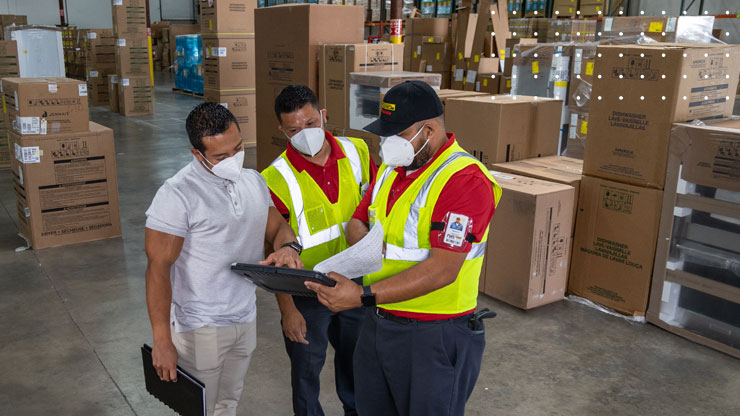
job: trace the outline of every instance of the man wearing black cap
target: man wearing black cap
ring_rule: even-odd
[[[393,88],[384,96],[380,118],[364,128],[382,137],[381,154],[383,162],[374,181],[347,227],[347,239],[350,245],[360,240],[377,221],[383,226],[385,249],[382,271],[365,276],[362,288],[335,272],[328,275],[338,281],[335,287],[306,284],[317,293],[320,301],[332,310],[344,310],[364,305],[368,310],[354,357],[356,404],[360,415],[462,415],[478,376],[485,342],[480,313],[475,313],[478,287],[490,222],[501,194],[501,189],[483,165],[459,146],[452,134],[445,131],[442,104],[433,89],[423,82],[409,81]],[[459,217],[461,227],[451,227]]]

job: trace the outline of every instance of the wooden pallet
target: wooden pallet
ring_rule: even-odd
[[[203,94],[181,89],[173,88],[172,87],[172,91],[178,93],[182,94],[196,97],[203,98]]]

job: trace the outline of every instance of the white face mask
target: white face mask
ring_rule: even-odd
[[[304,128],[292,137],[288,137],[293,148],[298,151],[311,157],[312,157],[319,153],[323,146],[325,138],[325,133],[323,129],[323,120],[322,122],[322,126],[314,128]]]
[[[429,142],[428,138],[425,144],[415,153],[412,143],[419,135],[427,124],[424,124],[421,129],[417,132],[411,140],[407,140],[397,135],[382,137],[380,155],[385,165],[392,167],[406,167],[412,164],[415,158],[425,147]]]
[[[224,159],[214,165],[210,163],[200,151],[199,152],[205,162],[212,166],[211,168],[204,164],[202,165],[216,176],[233,182],[237,181],[241,173],[245,156],[243,150],[238,152],[233,156]]]

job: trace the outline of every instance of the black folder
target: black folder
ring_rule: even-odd
[[[309,281],[332,287],[337,283],[332,279],[322,273],[310,270],[294,269],[282,267],[267,266],[252,264],[234,263],[230,268],[244,276],[256,285],[272,293],[282,293],[300,296],[312,297],[316,297],[316,293],[305,287],[304,282]]]
[[[181,367],[177,366],[177,382],[170,382],[162,381],[157,374],[152,361],[152,348],[144,343],[141,349],[146,387],[147,391],[163,403],[182,416],[206,416],[206,400],[205,385],[197,379],[182,369]]]

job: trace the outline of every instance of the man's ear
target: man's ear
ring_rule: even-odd
[[[325,125],[328,123],[327,113],[327,109],[322,109],[324,110],[320,110],[320,112],[324,126]]]
[[[202,162],[202,157],[197,149],[193,148],[190,149],[191,154],[193,154],[196,158],[198,160],[201,162]]]

